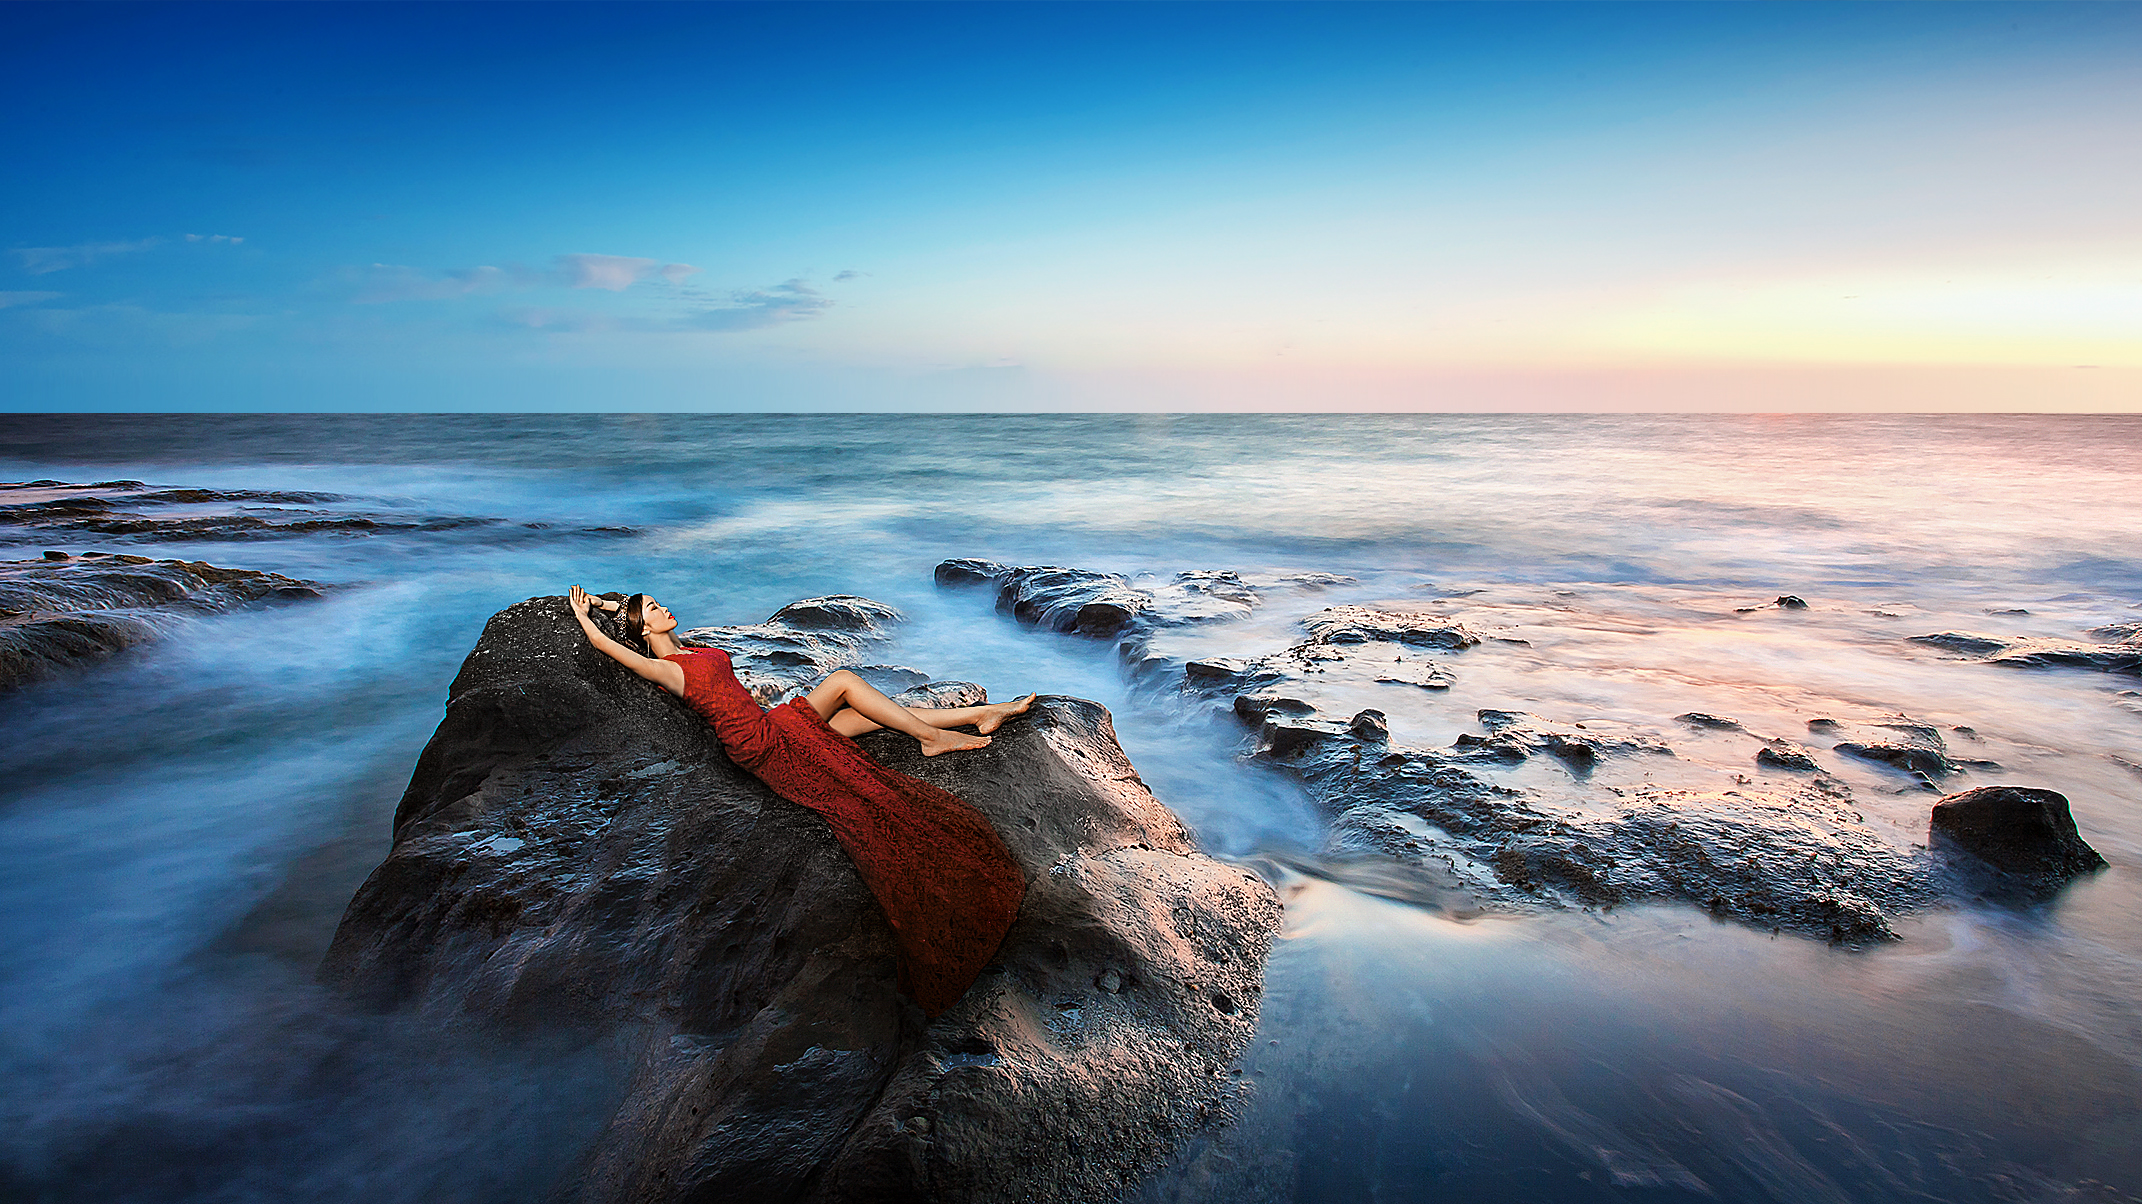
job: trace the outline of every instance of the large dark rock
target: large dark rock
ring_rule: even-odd
[[[2056,791],[2010,786],[1986,786],[1949,795],[1933,804],[1929,831],[1936,841],[1966,850],[2035,893],[2054,889],[2075,876],[2105,867],[2105,860],[2080,837],[2066,797]]]
[[[374,1003],[511,1029],[576,1026],[630,1053],[632,1087],[560,1198],[585,1201],[1082,1201],[1111,1199],[1163,1162],[1186,1136],[1226,1115],[1236,1094],[1227,1070],[1254,1032],[1264,959],[1280,918],[1273,894],[1256,876],[1197,854],[1181,824],[1149,794],[1116,743],[1106,710],[1075,698],[1044,697],[982,750],[924,760],[908,737],[878,732],[862,741],[882,762],[959,794],[990,818],[1029,877],[1028,897],[999,957],[959,1003],[932,1023],[896,994],[894,947],[881,913],[822,822],[731,766],[697,715],[592,650],[557,597],[524,602],[494,616],[461,672],[396,817],[394,850],[353,899],[322,970],[327,979]]]
[[[319,599],[324,586],[274,573],[128,555],[47,553],[40,560],[0,562],[0,689],[7,689],[160,637],[179,615],[211,613],[240,607]]]

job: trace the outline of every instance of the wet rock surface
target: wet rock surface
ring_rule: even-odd
[[[1987,786],[1949,795],[1934,804],[1929,828],[1936,848],[1958,848],[1997,870],[2009,884],[2033,895],[2050,894],[2075,876],[2104,868],[2107,863],[2079,834],[2066,797],[2056,791],[2009,786]]]
[[[326,586],[263,571],[224,568],[206,563],[98,553],[75,555],[53,551],[36,560],[0,562],[0,689],[8,689],[161,637],[177,616],[220,612],[241,607],[318,600]]]
[[[515,523],[501,517],[398,513],[379,501],[331,493],[162,487],[134,480],[81,483],[44,480],[0,485],[0,543],[46,542],[65,539],[135,543],[277,539],[326,534],[359,537],[390,533],[433,533],[478,530],[490,539],[547,532],[610,536],[635,534],[624,527],[553,528],[541,523]]]
[[[1230,713],[1250,731],[1244,747],[1253,760],[1299,778],[1332,825],[1322,855],[1329,860],[1387,858],[1488,905],[1609,907],[1646,899],[1682,900],[1741,922],[1848,942],[1887,939],[1897,917],[1968,889],[1948,861],[1928,854],[1904,816],[1867,813],[1853,787],[1895,797],[1957,790],[1957,778],[2000,766],[1954,752],[1942,727],[1904,715],[1817,717],[1799,739],[1726,715],[1690,710],[1648,725],[1599,719],[1581,723],[1510,707],[1471,709],[1464,729],[1431,745],[1408,739],[1399,712],[1443,724],[1427,705],[1463,683],[1465,665],[1531,645],[1511,632],[1453,616],[1474,591],[1421,586],[1439,593],[1433,600],[1303,608],[1294,626],[1307,637],[1270,653],[1172,656],[1187,643],[1161,628],[1134,625],[1121,644],[1133,675]],[[1553,620],[1557,602],[1534,591],[1512,611]],[[1286,613],[1269,595],[1253,629],[1268,634]],[[1804,601],[1787,594],[1763,609],[1806,610]],[[1406,684],[1432,691],[1377,694]],[[1694,762],[1675,756],[1676,744],[1690,747]],[[1608,621],[1610,631],[1642,631]]]
[[[1482,711],[1483,735],[1462,734],[1451,749],[1395,747],[1373,726],[1339,725],[1305,709],[1258,711],[1258,758],[1302,777],[1332,818],[1336,851],[1378,853],[1422,866],[1439,863],[1485,901],[1521,905],[1611,906],[1646,899],[1682,899],[1743,921],[1849,942],[1891,937],[1891,917],[1933,897],[1914,854],[1870,828],[1841,784],[1824,778],[1795,788],[1700,791],[1647,786],[1605,787],[1587,805],[1575,806],[1495,781],[1489,768],[1545,756],[1581,779],[1610,759],[1672,755],[1663,743],[1638,735],[1605,735],[1551,725],[1520,712]]]
[[[1983,662],[2021,668],[2080,668],[2125,675],[2142,676],[2142,638],[2137,635],[2142,625],[2123,622],[2093,629],[2087,634],[2107,642],[2095,643],[2053,637],[2014,639],[1952,631],[1909,637],[1914,642],[1970,656]]]
[[[990,818],[1030,878],[1026,903],[997,960],[954,1008],[931,1024],[894,992],[894,946],[881,914],[823,823],[731,766],[699,717],[589,648],[559,598],[534,598],[494,616],[461,672],[396,817],[394,849],[351,902],[322,974],[370,1002],[508,1029],[577,1025],[631,1053],[638,1070],[614,1118],[558,1197],[571,1200],[1076,1201],[1113,1199],[1235,1099],[1226,1069],[1250,1040],[1279,907],[1261,879],[1196,853],[1182,825],[1148,793],[1116,743],[1107,713],[1093,702],[1045,696],[984,750],[924,760],[908,737],[878,732],[861,741],[882,762],[959,794]],[[979,691],[939,683],[966,701]]]
[[[697,627],[675,633],[680,645],[720,648],[729,653],[739,680],[769,701],[785,700],[803,692],[834,669],[847,667],[891,695],[929,684],[928,675],[906,666],[860,663],[867,649],[887,639],[887,627],[901,619],[896,608],[853,595],[832,595],[793,602],[758,624]]]

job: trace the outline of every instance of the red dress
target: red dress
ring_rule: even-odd
[[[709,722],[731,760],[760,779],[779,796],[823,816],[882,907],[900,949],[900,987],[933,1017],[957,1001],[997,950],[1017,914],[1024,891],[1024,877],[997,834],[979,813],[949,792],[881,766],[850,739],[833,730],[802,697],[764,711],[735,677],[728,654],[718,649],[690,649],[670,657],[685,670],[685,700]]]

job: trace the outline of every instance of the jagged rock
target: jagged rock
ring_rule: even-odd
[[[1832,746],[1833,751],[1887,764],[1931,778],[1953,773],[1961,766],[1948,755],[1947,746],[1938,729],[1929,724],[1899,718],[1860,726],[1853,739],[1841,740]],[[1840,731],[1846,727],[1834,719],[1810,721],[1810,730]]]
[[[515,1030],[571,1025],[635,1058],[633,1084],[576,1176],[555,1194],[571,1201],[1083,1201],[1115,1198],[1235,1099],[1227,1069],[1252,1035],[1278,904],[1259,878],[1197,854],[1181,824],[1147,792],[1115,741],[1107,712],[1091,702],[1046,696],[982,750],[925,760],[907,737],[877,732],[862,741],[883,762],[959,794],[990,818],[1031,880],[1023,910],[996,962],[953,1009],[930,1023],[895,994],[894,947],[881,914],[823,823],[733,768],[696,714],[592,650],[557,597],[525,601],[495,616],[452,687],[446,713],[397,812],[394,849],[353,899],[322,970],[331,983],[373,1003]]]
[[[1591,769],[1603,756],[1639,753],[1671,755],[1671,750],[1662,742],[1637,738],[1608,737],[1589,732],[1556,730],[1531,713],[1488,709],[1477,712],[1477,718],[1488,734],[1483,736],[1461,733],[1454,744],[1465,760],[1486,759],[1505,762],[1519,762],[1539,752],[1557,757],[1579,771]]]
[[[1961,632],[1948,631],[1917,636],[1908,637],[1910,641],[1953,651],[1975,655],[1982,655],[1997,652],[2007,647],[2011,641],[2000,638]]]
[[[2022,668],[2082,668],[2119,674],[2142,675],[2142,638],[2135,633],[2142,630],[2142,623],[2119,623],[2092,629],[2089,635],[2112,642],[2097,644],[2052,638],[2010,639],[1948,631],[1909,638],[1913,641],[1979,657],[1983,662]]]
[[[1364,606],[1342,606],[1325,609],[1300,621],[1320,644],[1354,644],[1372,642],[1389,642],[1412,646],[1458,650],[1477,646],[1480,638],[1455,621],[1433,614],[1387,610]]]
[[[1808,772],[1819,771],[1819,766],[1805,749],[1781,740],[1767,745],[1758,750],[1755,757],[1758,764],[1774,768],[1797,772]]]
[[[39,560],[0,562],[0,689],[7,689],[160,637],[177,615],[211,613],[246,606],[319,599],[325,586],[273,573],[130,555],[46,551]]]
[[[1736,731],[1743,730],[1741,724],[1735,720],[1705,713],[1691,712],[1675,716],[1677,721],[1696,727],[1713,730],[1725,730]]]
[[[1933,838],[1971,853],[2032,893],[2048,893],[2078,875],[2105,867],[2106,861],[2080,837],[2066,797],[2056,791],[2010,786],[1986,786],[1946,796],[1933,805],[1929,829]]]
[[[1751,613],[1767,609],[1798,610],[1808,609],[1808,603],[1797,595],[1780,595],[1769,604],[1735,608],[1737,613]]]
[[[1888,764],[1932,777],[1946,775],[1958,767],[1942,751],[1900,741],[1884,741],[1865,743],[1846,741],[1832,746],[1834,751]]]
[[[1377,683],[1411,685],[1430,690],[1440,691],[1449,689],[1457,681],[1455,676],[1449,669],[1437,663],[1417,660],[1411,662],[1397,661],[1389,668],[1379,670],[1374,679]]]
[[[134,479],[80,484],[43,480],[24,483],[0,483],[0,529],[1,541],[16,543],[59,535],[106,537],[130,543],[281,538],[324,534],[362,536],[393,532],[424,533],[482,529],[491,537],[551,530],[545,523],[513,523],[499,517],[455,515],[413,516],[382,510],[325,509],[364,501],[343,495],[307,492],[152,487]],[[623,526],[570,528],[572,533],[603,536],[636,534]]]
[[[1028,624],[1051,630],[1093,636],[1120,635],[1134,617],[1151,605],[1151,595],[1131,588],[1128,579],[1120,575],[1058,566],[1007,566],[985,560],[961,558],[944,561],[936,568],[935,581],[941,586],[994,584],[997,588],[997,608]]]
[[[1231,621],[1247,617],[1263,600],[1257,590],[1234,571],[1187,570],[1166,581],[1135,582],[1123,575],[1061,566],[1008,566],[986,560],[959,558],[940,563],[934,575],[939,586],[996,585],[998,609],[1044,629],[1101,637],[1137,635],[1161,627]]]
[[[2016,642],[1987,658],[1988,663],[2024,668],[2081,668],[2117,674],[2142,676],[2142,643],[2091,644],[2057,640],[2025,640]]]
[[[1383,712],[1372,709],[1364,709],[1353,716],[1349,723],[1349,730],[1351,734],[1365,741],[1388,741],[1389,733],[1387,716]]]

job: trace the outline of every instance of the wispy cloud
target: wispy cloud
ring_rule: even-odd
[[[496,293],[518,288],[532,287],[539,282],[523,269],[488,266],[451,270],[435,276],[407,266],[375,263],[365,274],[358,291],[351,300],[358,304],[376,304],[396,301],[449,299],[476,294]]]
[[[771,288],[738,292],[732,295],[732,304],[699,310],[684,317],[679,324],[683,330],[729,332],[751,330],[782,323],[815,318],[836,303],[822,295],[802,279],[793,279]]]
[[[556,256],[550,269],[538,270],[516,265],[457,268],[435,273],[404,265],[374,264],[358,273],[359,286],[351,301],[361,304],[414,300],[435,300],[542,288],[595,289],[620,293],[638,284],[659,281],[674,288],[701,270],[697,266],[648,258],[576,253]]]
[[[0,309],[33,304],[57,298],[64,295],[58,292],[46,291],[0,291]]]
[[[622,291],[644,280],[659,278],[672,285],[679,284],[701,269],[684,263],[665,263],[648,258],[576,253],[556,257],[557,269],[569,287]]]
[[[184,236],[187,242],[203,242],[213,244],[237,245],[244,242],[244,238],[240,236],[232,236],[217,234],[205,235],[189,233]]]
[[[86,265],[104,257],[146,249],[164,241],[156,236],[133,241],[87,243],[58,247],[39,247],[17,248],[14,253],[22,260],[24,270],[33,275],[41,275]]]
[[[851,269],[845,269],[835,274],[831,279],[836,282],[845,282],[869,275],[870,274]]]

